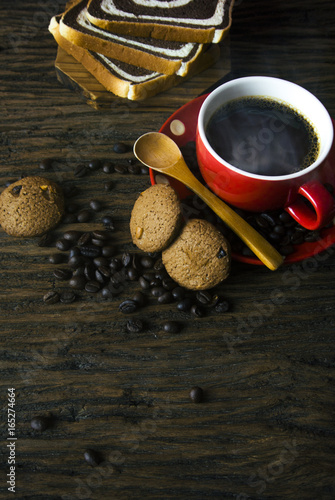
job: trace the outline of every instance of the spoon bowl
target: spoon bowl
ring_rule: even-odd
[[[154,170],[168,175],[180,181],[189,188],[203,200],[225,223],[235,234],[239,236],[242,240],[269,269],[274,270],[278,268],[283,262],[283,258],[275,248],[251,226],[232,209],[203,185],[192,173],[188,167],[177,144],[170,138],[166,135],[158,132],[151,132],[145,134],[138,138],[134,145],[134,154],[143,164]]]

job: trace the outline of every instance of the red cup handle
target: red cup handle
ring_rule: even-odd
[[[322,184],[316,181],[311,181],[301,186],[298,192],[300,196],[298,198],[294,203],[284,209],[301,225],[307,229],[312,230],[318,229],[328,224],[335,214],[335,201],[333,197]],[[304,198],[308,200],[312,207],[308,206],[305,201]]]

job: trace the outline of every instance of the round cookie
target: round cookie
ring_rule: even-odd
[[[179,285],[192,290],[202,290],[214,287],[222,281],[229,275],[230,269],[231,255],[229,242],[225,238],[212,224],[205,220],[197,219],[191,219],[184,227],[180,235],[162,254],[163,263],[168,273]]]
[[[20,237],[29,237],[43,234],[44,233],[58,224],[64,212],[64,198],[61,188],[54,182],[39,176],[25,177],[9,185],[0,195],[0,223],[4,231],[10,235]]]
[[[133,242],[137,247],[146,252],[153,252],[160,251],[167,247],[173,239],[180,228],[182,221],[182,216],[180,203],[177,195],[174,189],[168,184],[155,184],[150,187],[140,194],[134,205],[131,215],[130,222],[130,230]]]

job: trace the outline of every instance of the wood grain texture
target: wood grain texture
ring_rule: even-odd
[[[0,332],[1,384],[1,466],[0,497],[32,500],[117,499],[174,499],[331,500],[335,498],[334,461],[335,442],[334,409],[335,358],[334,353],[334,264],[334,247],[306,261],[281,268],[274,273],[262,267],[234,263],[231,276],[220,289],[232,306],[228,313],[196,318],[177,312],[173,304],[157,306],[154,301],[133,316],[145,319],[147,327],[139,334],[125,332],[127,317],[118,311],[119,299],[108,301],[95,294],[80,293],[81,298],[72,304],[44,304],[41,297],[50,289],[64,290],[67,286],[55,281],[48,257],[55,249],[38,246],[38,238],[15,240],[1,231]],[[0,87],[2,118],[0,125],[1,186],[23,174],[40,174],[39,164],[42,158],[55,158],[54,169],[44,174],[55,181],[78,186],[80,192],[75,199],[82,208],[92,199],[102,200],[104,208],[89,223],[80,225],[83,230],[100,227],[102,214],[111,214],[115,222],[114,240],[120,251],[133,251],[128,226],[131,208],[140,191],[149,186],[148,175],[106,174],[100,170],[77,180],[73,168],[92,159],[110,160],[124,166],[133,154],[118,155],[111,150],[118,140],[130,146],[141,134],[157,130],[176,109],[220,80],[220,67],[140,104],[117,99],[109,109],[102,112],[92,109],[77,94],[63,87],[57,80],[54,65],[57,47],[47,29],[49,18],[64,8],[63,2],[18,0],[3,7],[0,19]],[[232,70],[229,77],[259,74],[283,77],[306,87],[324,103],[331,115],[335,116],[334,38],[335,14],[331,0],[278,2],[236,0],[230,40]],[[8,456],[7,387],[16,388],[16,495],[7,491]],[[52,416],[52,426],[41,434],[30,428],[30,419],[39,414]],[[82,458],[86,448],[97,449],[104,461],[93,469]],[[163,320],[176,318],[184,324],[180,334],[169,334],[162,330]],[[188,393],[195,384],[204,388],[206,398],[201,404],[193,404]],[[128,283],[122,297],[131,296],[139,285]],[[114,189],[107,193],[103,187],[106,180],[114,181]],[[68,227],[75,228],[76,224],[57,228],[54,237]]]

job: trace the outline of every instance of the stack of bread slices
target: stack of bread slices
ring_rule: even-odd
[[[51,19],[49,29],[60,47],[82,64],[107,90],[118,96],[134,100],[145,99],[177,84],[212,65],[221,56],[218,44],[228,32],[231,24],[231,13],[234,0],[70,0],[64,13]]]

